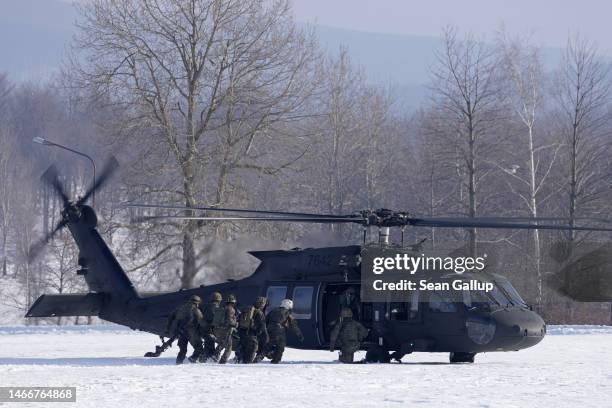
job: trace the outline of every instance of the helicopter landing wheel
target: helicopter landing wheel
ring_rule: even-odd
[[[450,363],[474,363],[474,360],[476,353],[460,352],[451,352],[449,357]]]
[[[367,363],[390,363],[391,358],[387,350],[380,346],[373,346],[367,350],[365,358]]]

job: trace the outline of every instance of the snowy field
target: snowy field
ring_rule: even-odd
[[[344,365],[337,363],[337,354],[323,351],[288,350],[283,364],[236,365],[194,364],[174,366],[175,346],[158,359],[147,359],[140,356],[146,351],[152,350],[158,339],[153,335],[126,330],[115,326],[101,326],[90,329],[82,326],[65,328],[43,327],[0,327],[0,386],[77,386],[77,403],[64,403],[69,406],[98,407],[301,407],[402,407],[423,406],[446,407],[612,407],[612,328],[592,326],[550,327],[548,336],[537,346],[520,352],[492,353],[477,356],[477,362],[472,365],[450,365],[446,354],[416,354],[404,357],[404,364]],[[3,406],[26,407],[25,403],[10,403]],[[65,404],[49,403],[53,408]]]

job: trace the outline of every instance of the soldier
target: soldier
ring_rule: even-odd
[[[204,339],[204,352],[201,357],[202,361],[212,358],[214,358],[215,352],[215,340],[213,322],[215,310],[219,308],[222,301],[222,295],[218,292],[213,292],[210,297],[210,301],[206,304],[202,310],[203,317],[204,316],[201,327],[201,335]]]
[[[240,349],[241,359],[243,363],[254,363],[258,350],[263,350],[269,339],[266,326],[265,319],[264,310],[267,303],[267,298],[263,297],[258,297],[256,301],[253,305],[248,307],[241,312],[238,323],[238,328],[240,336]]]
[[[225,307],[216,309],[213,321],[213,331],[218,343],[215,353],[215,359],[221,364],[225,364],[232,352],[232,336],[237,326],[235,303],[236,305],[236,299],[234,294],[228,295]],[[220,354],[224,350],[223,355]]]
[[[298,325],[291,312],[293,305],[293,301],[289,299],[284,299],[279,307],[271,311],[267,317],[267,329],[269,336],[268,346],[266,348],[266,356],[271,359],[271,364],[277,364],[281,361],[287,341],[287,331],[289,326],[302,343],[304,338],[302,333]],[[259,359],[260,361],[263,357],[262,355]]]
[[[340,309],[347,308],[351,309],[353,316],[354,320],[360,320],[360,309],[359,305],[360,303],[359,296],[354,286],[349,286],[340,296],[339,301],[340,305]]]
[[[199,332],[199,328],[203,317],[199,307],[202,299],[198,296],[193,294],[187,302],[179,306],[169,317],[167,327],[167,331],[168,335],[178,337],[178,342],[179,352],[176,359],[176,364],[182,364],[185,358],[187,351],[187,344],[190,343],[194,349],[194,354],[188,358],[192,362],[196,362],[203,352],[202,342]]]
[[[338,339],[340,343],[340,361],[344,363],[353,363],[354,353],[360,349],[361,342],[368,335],[368,330],[362,324],[357,321],[353,320],[353,314],[350,308],[343,308],[341,312],[341,320],[336,324],[331,333],[330,346],[330,351],[333,352],[337,343]]]

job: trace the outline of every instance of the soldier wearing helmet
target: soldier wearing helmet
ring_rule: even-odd
[[[233,342],[232,339],[232,333],[237,329],[236,308],[236,299],[233,294],[229,294],[224,307],[216,308],[213,320],[213,331],[218,343],[215,352],[215,359],[221,364],[225,364],[231,355]]]
[[[350,286],[340,295],[339,300],[340,309],[349,308],[352,312],[354,320],[360,320],[360,300],[358,292],[354,286]]]
[[[222,295],[218,292],[213,292],[210,296],[209,302],[201,309],[203,316],[200,332],[204,340],[204,352],[201,357],[203,361],[214,358],[215,354],[215,341],[213,321],[216,310],[220,308],[222,300]]]
[[[269,313],[266,320],[268,335],[269,333],[269,341],[264,354],[271,359],[271,363],[276,364],[281,361],[287,342],[287,332],[290,327],[301,342],[305,339],[297,323],[292,314],[293,305],[293,301],[289,299],[284,299],[278,308],[276,308]],[[263,359],[263,353],[258,356],[259,360]]]
[[[178,338],[178,342],[179,352],[176,359],[176,364],[182,364],[185,358],[187,351],[187,344],[190,343],[194,349],[194,353],[188,358],[192,362],[197,362],[203,352],[202,342],[199,333],[199,327],[203,318],[202,314],[199,308],[202,299],[197,295],[192,295],[188,301],[178,307],[169,317],[167,327],[167,335]]]
[[[267,298],[263,297],[258,297],[252,306],[245,308],[240,314],[238,322],[238,328],[240,339],[241,359],[243,363],[254,363],[256,355],[259,350],[263,350],[269,339],[266,326],[264,310],[267,304]]]
[[[353,319],[353,313],[351,309],[346,307],[341,310],[341,318],[336,324],[331,332],[330,341],[330,351],[334,352],[337,343],[339,343],[340,349],[340,355],[339,360],[344,363],[353,363],[354,353],[360,349],[362,341],[365,339],[368,334],[368,330],[360,323]]]

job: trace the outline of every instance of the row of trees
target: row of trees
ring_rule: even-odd
[[[131,216],[151,214],[150,209],[127,212],[111,204],[126,201],[202,206],[246,207],[346,214],[364,208],[395,208],[431,216],[567,216],[572,224],[585,217],[608,217],[611,209],[610,102],[608,67],[590,43],[577,37],[569,41],[562,63],[553,70],[546,69],[537,46],[498,33],[495,41],[483,42],[470,35],[461,38],[454,29],[446,30],[431,77],[430,96],[416,111],[403,111],[396,102],[399,96],[388,87],[370,82],[344,49],[333,55],[322,53],[313,32],[295,27],[288,1],[239,0],[94,0],[80,5],[79,33],[58,83],[13,85],[5,78],[0,79],[0,218],[2,275],[15,283],[7,302],[23,310],[40,292],[84,290],[75,275],[75,249],[65,231],[52,242],[45,256],[30,265],[27,248],[58,216],[59,202],[38,184],[38,177],[51,161],[60,161],[70,191],[77,196],[92,177],[86,165],[65,153],[32,146],[31,139],[38,135],[85,150],[100,162],[112,152],[122,164],[120,176],[96,198],[103,233],[141,290],[174,289],[243,276],[251,271],[254,264],[244,250],[360,242],[360,228],[269,224],[176,222],[130,223]],[[551,321],[609,322],[610,304],[577,305],[546,287],[547,277],[558,268],[548,255],[547,246],[558,241],[604,240],[605,236],[504,231],[408,230],[407,241],[428,237],[431,246],[449,240],[465,240],[473,251],[480,242],[503,242],[502,248],[519,248],[522,256],[506,262],[506,274]]]

